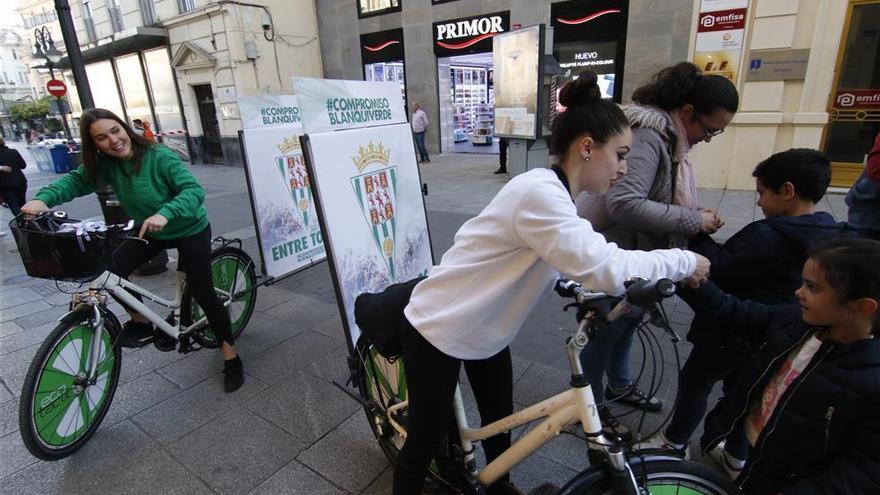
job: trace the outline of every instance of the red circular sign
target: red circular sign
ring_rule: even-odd
[[[46,86],[47,90],[51,95],[59,98],[65,95],[67,90],[66,86],[62,80],[53,79],[48,81]]]

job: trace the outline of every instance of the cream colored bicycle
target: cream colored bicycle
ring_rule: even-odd
[[[581,351],[594,334],[635,306],[645,309],[655,323],[673,333],[659,302],[676,291],[672,280],[662,279],[654,283],[641,279],[630,280],[626,294],[622,298],[584,289],[575,282],[559,279],[555,289],[561,296],[576,299],[571,305],[577,308],[577,328],[565,343],[571,374],[570,389],[481,428],[468,427],[460,388],[455,389],[454,412],[459,438],[451,438],[431,465],[431,476],[451,493],[474,494],[484,493],[484,489],[571,426],[580,423],[587,444],[590,467],[571,479],[561,489],[547,485],[541,487],[541,494],[586,494],[719,495],[740,493],[728,478],[704,465],[691,462],[664,451],[627,451],[605,438],[592,389],[585,376],[579,358]],[[407,435],[407,392],[403,359],[390,360],[381,356],[362,335],[357,344],[355,357],[352,361],[352,382],[357,385],[360,395],[354,395],[363,405],[372,429],[384,453],[394,463]],[[482,469],[478,469],[473,447],[474,443],[539,420],[501,455]]]

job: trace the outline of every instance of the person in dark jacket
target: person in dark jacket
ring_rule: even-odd
[[[757,166],[753,173],[759,195],[758,204],[766,218],[747,225],[723,244],[718,244],[707,235],[699,235],[691,241],[690,248],[706,256],[713,263],[710,278],[719,288],[737,297],[767,304],[791,303],[796,301],[795,290],[802,284],[801,273],[810,245],[818,241],[843,236],[855,236],[856,232],[845,224],[836,222],[830,214],[816,211],[816,205],[823,197],[830,182],[831,172],[830,163],[823,153],[809,149],[792,149],[772,155]],[[695,345],[680,373],[675,411],[665,431],[644,445],[650,447],[683,450],[705,414],[709,396],[716,382],[723,381],[726,389],[736,381],[738,367],[750,352],[748,347],[729,334],[715,331],[717,323],[713,317],[697,311],[687,338]],[[723,445],[711,452],[711,457],[720,464],[731,478],[736,478],[745,463],[748,447],[744,433],[737,430],[730,434]]]
[[[750,445],[748,460],[736,482],[747,495],[796,494],[800,495],[837,494],[880,494],[880,338],[880,312],[880,242],[861,238],[845,238],[828,241],[810,250],[803,272],[803,284],[797,291],[798,304],[764,305],[725,294],[710,282],[695,290],[684,289],[679,293],[692,308],[715,319],[717,332],[735,332],[758,351],[748,358],[736,383],[707,417],[705,433],[700,444],[704,452],[710,451],[734,428],[743,427]]]
[[[873,146],[866,158],[865,169],[860,175],[846,196],[846,203],[848,207],[848,221],[866,237],[880,240],[880,133],[878,133]]]
[[[0,194],[5,200],[13,215],[18,215],[22,206],[26,201],[27,180],[22,171],[26,167],[26,163],[17,150],[7,147],[3,138],[0,138]]]

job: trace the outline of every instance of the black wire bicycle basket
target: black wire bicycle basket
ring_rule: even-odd
[[[63,214],[45,214],[32,219],[26,219],[22,214],[10,221],[9,226],[16,241],[19,253],[28,275],[37,278],[74,282],[87,282],[96,278],[107,269],[108,255],[110,251],[108,237],[99,224],[94,224],[87,228],[82,228],[84,224],[76,220],[66,218]]]

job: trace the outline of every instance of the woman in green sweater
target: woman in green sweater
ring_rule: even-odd
[[[126,278],[139,266],[165,248],[177,248],[179,255],[179,269],[186,273],[188,286],[195,300],[204,311],[215,335],[220,339],[224,360],[224,387],[227,393],[237,390],[243,383],[242,363],[234,346],[229,314],[215,293],[210,266],[211,230],[203,204],[205,197],[203,188],[174,153],[163,145],[153,143],[138,135],[114,113],[104,109],[88,109],[81,114],[81,131],[83,164],[36,194],[36,198],[22,206],[22,213],[38,214],[55,206],[94,192],[97,185],[109,184],[113,188],[125,212],[141,226],[138,237],[149,241],[125,240],[113,254],[110,261],[110,270]],[[157,332],[144,316],[129,310],[132,319],[123,326],[122,343],[130,345]]]

